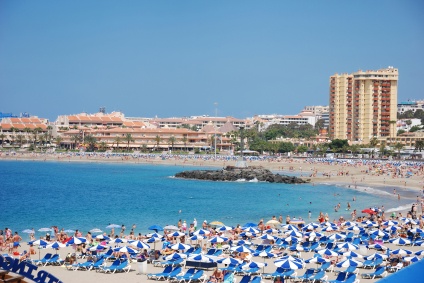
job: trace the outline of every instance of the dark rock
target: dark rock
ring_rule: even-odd
[[[244,179],[248,181],[256,178],[258,181],[274,183],[281,183],[296,184],[307,183],[311,180],[306,180],[292,176],[288,176],[284,175],[274,174],[270,171],[261,167],[255,167],[239,168],[232,166],[227,166],[226,168],[219,170],[199,170],[187,171],[181,172],[176,174],[175,177],[180,178],[201,180],[224,181],[236,181],[242,179]]]

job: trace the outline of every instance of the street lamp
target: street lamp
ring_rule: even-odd
[[[216,161],[217,149],[217,132],[216,134],[217,130],[217,120],[216,120],[215,125],[216,127],[215,128],[214,145],[214,151],[215,159]],[[215,119],[218,119],[217,118],[217,107],[218,103],[216,102],[214,103],[215,107]]]

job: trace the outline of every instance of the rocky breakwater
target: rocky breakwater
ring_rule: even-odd
[[[306,180],[293,176],[281,175],[272,173],[270,170],[259,167],[255,167],[239,168],[231,166],[227,166],[226,168],[219,170],[200,170],[184,171],[176,174],[175,177],[180,178],[200,180],[223,181],[235,181],[244,180],[248,181],[255,180],[262,182],[279,183],[294,184],[309,183],[310,179]]]

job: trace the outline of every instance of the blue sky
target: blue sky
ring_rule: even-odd
[[[424,1],[247,1],[161,1],[109,1],[105,0],[47,1],[4,1],[0,2],[0,112],[29,113],[54,120],[59,114],[95,113],[101,105],[108,111],[121,110],[128,116],[160,117],[205,115],[233,116],[241,118],[258,114],[297,114],[305,105],[328,105],[329,75],[392,66],[399,68],[399,101],[409,99],[424,99],[422,83],[424,76]]]

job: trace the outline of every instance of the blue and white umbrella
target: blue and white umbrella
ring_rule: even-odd
[[[54,231],[50,228],[41,228],[37,230],[40,232],[50,232]]]
[[[405,256],[404,261],[411,262],[416,262],[420,260],[422,260],[416,256],[412,256],[414,257],[406,257]]]
[[[147,244],[139,240],[135,240],[137,241],[132,241],[129,243],[130,245],[135,247],[139,249],[150,249],[150,246]]]
[[[195,241],[199,240],[202,240],[207,238],[207,237],[199,235],[194,235],[191,237],[187,239],[194,241],[192,240],[197,240]]]
[[[122,226],[115,224],[110,224],[104,228],[107,228],[105,229],[119,228]]]
[[[90,251],[102,251],[108,248],[107,246],[101,245],[100,244],[89,248]]]
[[[253,268],[261,268],[267,266],[267,263],[264,263],[251,261],[251,262],[244,265],[243,264],[243,269],[245,270]]]
[[[206,236],[210,234],[210,231],[202,229],[200,229],[196,231],[192,234],[197,235],[199,235]]]
[[[280,230],[273,228],[271,228],[266,230],[265,229],[264,233],[269,234],[275,234],[279,232],[280,232]]]
[[[92,233],[102,233],[103,231],[98,228],[94,228],[89,231]]]
[[[159,231],[163,231],[163,227],[159,225],[153,225],[148,227],[149,230],[153,230],[157,233]]]
[[[321,263],[330,262],[330,260],[322,257],[320,256],[316,257],[314,257],[310,259],[305,260],[306,263]]]
[[[328,226],[326,227],[321,229],[322,232],[330,232],[338,230],[337,228],[333,228],[332,226]]]
[[[413,244],[413,246],[424,246],[424,240],[417,240],[419,241],[415,241]]]
[[[391,254],[400,255],[404,256],[412,254],[412,251],[401,249],[396,249],[398,250],[394,250],[390,252]]]
[[[53,243],[46,246],[48,248],[57,249],[66,247],[67,245],[56,241],[56,242]]]
[[[175,231],[175,232],[168,234],[167,235],[167,236],[174,237],[178,237],[185,236],[185,233],[179,232],[180,231]]]
[[[324,235],[322,234],[314,231],[312,232],[305,233],[305,237],[306,236],[312,239],[317,237],[321,237]]]
[[[290,237],[287,237],[283,239],[284,241],[289,243],[290,242],[294,241],[298,241],[301,239],[293,236],[288,236]]]
[[[318,224],[314,223],[311,223],[307,224],[304,228],[303,226],[302,230],[307,231],[311,231],[316,229],[320,226]]]
[[[186,250],[190,248],[192,246],[180,243],[176,243],[178,244],[175,244],[169,247],[172,249],[175,250]]]
[[[231,247],[230,250],[241,253],[253,253],[254,251],[244,246],[234,246],[236,247]]]
[[[390,240],[390,242],[396,245],[407,245],[411,244],[411,241],[407,239],[401,238],[400,237],[395,239]]]
[[[102,234],[100,234],[94,237],[99,240],[106,240],[106,241],[110,240],[110,237],[107,236]]]
[[[357,226],[351,226],[347,228],[347,230],[357,232],[364,231],[365,229],[361,227]]]
[[[348,251],[343,253],[343,255],[347,257],[358,258],[363,258],[363,256],[362,255],[355,252],[351,250]]]
[[[234,258],[229,257],[227,258],[222,258],[216,261],[219,263],[229,265],[236,265],[241,263],[243,261],[238,260]]]
[[[187,258],[187,255],[182,253],[174,253],[170,255],[164,257],[165,260],[174,260],[183,259]]]
[[[218,227],[216,230],[220,232],[230,231],[234,229],[233,228],[229,226],[220,226],[222,227]]]
[[[255,233],[247,232],[243,232],[238,236],[243,237],[256,237],[256,234]]]
[[[424,250],[420,250],[420,251],[415,252],[415,255],[420,256],[424,255]]]
[[[411,229],[408,231],[415,234],[416,233],[424,233],[424,230],[423,230],[419,228],[414,228],[412,229]]]
[[[324,249],[322,250],[318,250],[317,253],[321,255],[332,256],[338,256],[338,253],[332,250],[328,249]]]
[[[41,239],[38,240],[37,240],[30,242],[29,243],[33,245],[43,246],[44,247],[50,244],[50,243]]]
[[[199,254],[197,255],[193,255],[189,257],[188,256],[188,260],[192,261],[203,262],[213,262],[215,261],[211,258],[205,255]]]
[[[255,234],[259,233],[259,230],[256,229],[252,227],[246,227],[248,228],[244,228],[243,231],[245,232],[249,232]]]
[[[285,224],[287,225],[283,225],[282,228],[282,229],[287,230],[293,230],[297,231],[300,229],[294,225],[290,224]]]
[[[299,245],[294,245],[296,246],[290,246],[289,249],[291,251],[304,251],[304,250],[303,246]]]
[[[349,243],[348,241],[347,243],[343,243],[336,246],[340,249],[343,249],[352,251],[353,250],[357,250],[360,248],[357,245]]]
[[[359,267],[363,266],[363,263],[362,262],[350,259],[346,259],[348,260],[345,260],[336,264],[336,266],[340,268],[341,267],[346,267],[344,268],[351,266]]]
[[[366,256],[365,258],[364,256],[364,259],[369,260],[373,260],[378,259],[380,258],[384,260],[388,258],[389,257],[385,254],[378,253],[374,253],[374,254]]]
[[[78,245],[86,242],[87,241],[86,238],[82,237],[72,237],[67,243],[71,245],[73,244]]]
[[[419,223],[415,220],[413,219],[408,219],[410,218],[406,219],[404,223],[407,224],[417,225]]]
[[[32,229],[26,229],[22,231],[22,233],[33,234],[36,232]]]
[[[337,233],[334,234],[328,237],[331,240],[341,240],[346,238],[346,235],[341,234]]]
[[[389,236],[389,234],[385,232],[378,229],[376,230],[370,231],[369,234],[372,235],[379,237]]]
[[[303,234],[298,231],[292,230],[285,232],[284,234],[288,236],[298,237],[299,238],[303,237]]]
[[[382,250],[387,250],[387,247],[383,245],[379,244],[373,244],[371,245],[367,245],[367,248],[371,249]]]
[[[239,240],[237,243],[238,246],[246,245],[249,246],[252,244],[250,241],[244,240]]]
[[[269,234],[265,234],[261,236],[260,235],[259,239],[266,240],[275,240],[275,237]]]
[[[273,263],[278,267],[285,269],[292,269],[290,270],[302,269],[303,267],[304,266],[300,263],[296,261],[292,261],[287,259],[288,260],[277,261]]]
[[[288,260],[297,262],[303,265],[304,263],[303,259],[291,256],[292,255],[286,255],[288,256],[283,256],[275,261],[273,262],[275,263],[281,261]]]
[[[340,225],[344,226],[348,226],[349,227],[354,226],[358,226],[358,223],[357,222],[347,221],[345,222],[344,222]]]
[[[208,240],[209,242],[214,243],[219,243],[226,242],[230,239],[229,238],[217,236],[214,237]]]
[[[156,233],[147,234],[146,236],[150,238],[150,237],[157,238],[163,238],[164,236],[160,234],[155,232]]]
[[[387,226],[391,226],[398,225],[399,222],[397,221],[390,220],[383,222],[382,225]]]
[[[127,239],[120,238],[116,238],[112,240],[108,243],[116,243],[114,244],[126,243],[127,241]]]
[[[253,256],[267,258],[271,258],[276,257],[276,254],[265,251],[260,251],[262,252],[256,252],[252,254]]]
[[[138,252],[132,248],[127,246],[122,246],[124,247],[118,247],[114,249],[112,249],[116,252],[120,252],[125,253],[127,252],[131,254],[135,254]]]

